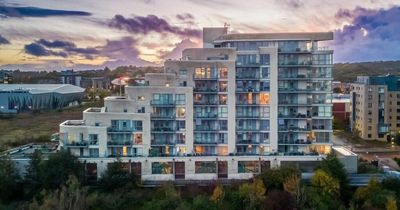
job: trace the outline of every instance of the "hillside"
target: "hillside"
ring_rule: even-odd
[[[335,81],[351,82],[355,80],[357,76],[365,75],[369,76],[378,75],[383,75],[387,74],[400,75],[400,61],[374,61],[376,62],[371,62],[349,63],[340,63],[334,64],[333,71],[333,76]]]

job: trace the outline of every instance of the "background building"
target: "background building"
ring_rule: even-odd
[[[60,80],[61,84],[68,84],[78,86],[79,86],[80,88],[81,84],[82,77],[79,72],[75,72],[74,70],[65,70],[60,72]]]
[[[22,111],[37,110],[45,110],[56,109],[77,104],[80,103],[84,95],[84,89],[76,86],[71,85],[49,84],[0,84],[0,113],[17,113]]]
[[[0,84],[11,84],[13,81],[12,71],[2,70],[0,70]]]
[[[343,123],[347,122],[348,123],[349,118],[350,120],[351,110],[351,105],[350,94],[333,94],[332,99],[333,108],[332,111],[334,119],[340,121],[338,122]]]
[[[296,165],[305,170],[310,170],[326,154],[331,151],[332,123],[331,83],[332,77],[332,51],[318,46],[318,42],[333,39],[333,33],[299,33],[227,34],[227,28],[205,28],[203,32],[204,48],[183,50],[182,60],[169,60],[165,62],[164,73],[156,73],[146,74],[144,82],[125,87],[126,96],[117,96],[105,98],[105,107],[87,109],[83,114],[83,120],[69,120],[60,125],[60,147],[68,150],[96,168],[99,177],[108,164],[114,162],[116,157],[120,157],[130,170],[136,171],[144,180],[205,179],[211,180],[220,178],[241,179],[249,178],[267,168],[284,165]]]
[[[374,140],[391,141],[392,139],[397,133],[400,127],[400,78],[400,77],[390,75],[385,76],[358,76],[356,82],[352,84],[351,101],[352,108],[351,123],[351,128],[359,132],[361,138],[369,140]]]

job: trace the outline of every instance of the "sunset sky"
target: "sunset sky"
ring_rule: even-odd
[[[190,47],[201,47],[201,27],[220,27],[228,22],[231,32],[264,32],[333,31],[336,39],[328,44],[335,50],[334,62],[374,61],[381,60],[400,60],[400,1],[388,0],[326,0],[251,0],[247,1],[225,0],[76,0],[0,0],[0,69],[43,70],[82,69],[102,68],[106,66],[113,68],[120,65],[135,65],[139,66],[162,65],[163,60],[170,58],[174,59],[179,58],[182,49]]]

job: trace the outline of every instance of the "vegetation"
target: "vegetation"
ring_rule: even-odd
[[[355,81],[357,76],[365,75],[366,76],[382,75],[391,74],[396,75],[400,75],[400,61],[377,61],[375,62],[371,62],[349,63],[340,63],[334,64],[333,71],[333,76],[334,80],[345,82],[351,82]]]
[[[49,142],[52,134],[59,131],[59,124],[65,121],[65,120],[82,119],[82,111],[90,107],[97,106],[102,106],[102,102],[96,101],[98,102],[87,102],[78,106],[74,107],[57,110],[26,113],[21,113],[14,117],[13,118],[5,119],[0,118],[0,152],[10,148],[30,143],[41,142]]]
[[[395,178],[388,178],[379,183],[373,178],[366,187],[349,188],[347,177],[343,167],[334,155],[330,155],[319,164],[310,182],[301,181],[299,171],[295,168],[269,169],[249,181],[225,186],[218,184],[204,187],[193,185],[177,187],[171,183],[167,183],[157,188],[144,188],[140,186],[137,178],[127,173],[119,161],[110,165],[103,178],[95,185],[87,185],[84,181],[82,164],[67,152],[62,151],[44,160],[40,152],[34,153],[25,176],[20,177],[13,163],[8,159],[0,159],[0,209],[19,209],[40,210],[61,209],[65,210],[102,209],[129,209],[152,210],[167,210],[171,209],[184,210],[215,210],[222,209],[243,210],[263,209],[268,210],[278,209],[282,210],[301,209],[355,209],[396,209],[400,198],[400,180]]]

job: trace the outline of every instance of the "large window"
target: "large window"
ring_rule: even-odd
[[[256,61],[256,54],[246,54],[242,55],[237,55],[237,64],[240,65],[254,64],[258,63]]]
[[[171,162],[153,162],[152,165],[152,174],[172,174],[173,172],[173,163]]]
[[[260,104],[264,105],[269,104],[269,93],[261,93],[260,96]]]
[[[238,173],[259,173],[260,171],[259,162],[257,161],[238,161]]]
[[[270,78],[270,71],[269,67],[261,67],[261,78],[263,79]]]
[[[216,162],[214,161],[196,161],[195,164],[195,173],[216,173]]]
[[[270,61],[270,55],[268,54],[260,54],[260,64],[263,65],[269,65]]]
[[[218,112],[218,117],[227,117],[228,115],[228,108],[226,107],[219,107]]]
[[[212,79],[217,78],[217,73],[215,69],[216,68],[209,68],[211,67],[206,68],[202,67],[204,68],[196,68],[195,71],[195,78],[200,79]]]
[[[222,68],[220,68],[220,78],[225,79],[228,77],[228,69],[224,67]]]
[[[176,103],[176,104],[180,105],[184,105],[186,101],[186,99],[185,94],[177,94],[175,95]]]
[[[331,107],[329,106],[321,106],[319,107],[318,108],[318,116],[323,117],[331,117],[332,115],[331,111]]]

